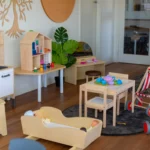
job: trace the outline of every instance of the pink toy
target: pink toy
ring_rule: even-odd
[[[108,82],[108,83],[112,83],[114,79],[112,76],[108,75],[104,77],[104,80]]]
[[[98,60],[93,58],[92,61],[94,62],[98,62]]]
[[[40,64],[44,64],[44,60],[42,60],[44,59],[40,60]]]
[[[80,62],[80,64],[86,64],[88,62],[84,61],[86,62]]]

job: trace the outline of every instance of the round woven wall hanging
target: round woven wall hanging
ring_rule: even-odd
[[[42,5],[45,12],[50,19],[55,22],[59,23],[63,22],[68,19],[72,12],[75,4],[75,0],[41,0]]]

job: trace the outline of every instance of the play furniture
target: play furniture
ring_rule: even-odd
[[[89,131],[87,132],[80,130],[81,127],[85,127],[85,128],[89,129],[93,120],[92,118],[83,118],[79,117],[67,118],[64,116],[60,110],[52,107],[43,107],[39,110],[35,111],[36,115],[37,116],[22,116],[21,119],[22,129],[24,134],[30,136],[27,138],[31,138],[33,139],[34,137],[51,141],[71,146],[73,147],[72,150],[83,149],[84,149],[95,140],[99,137],[101,136],[102,122],[103,121],[97,120],[98,124]],[[42,118],[47,118],[51,120],[53,122],[59,124],[61,124],[65,127],[53,126],[49,127],[44,124],[41,118],[41,114],[39,117],[38,113],[42,114]]]
[[[101,76],[101,72],[100,71],[90,70],[91,71],[87,71],[85,72],[86,78],[86,82],[88,82],[89,78],[92,78],[93,81],[94,79]]]
[[[98,84],[95,83],[96,80],[93,80],[87,83],[85,83],[81,85],[80,85],[79,102],[79,115],[81,118],[82,114],[82,95],[84,91],[84,95],[86,93],[85,90],[87,85],[89,89],[91,86],[91,91],[94,91],[94,93],[100,93],[99,90],[104,87],[108,88],[107,89],[107,95],[112,96],[113,96],[113,103],[116,104],[117,96],[121,93],[129,89],[130,88],[132,88],[132,112],[134,112],[134,106],[135,90],[135,81],[133,80],[122,79],[122,84],[120,85],[105,85],[105,86]],[[113,114],[113,126],[117,125],[116,124],[116,105],[114,105]]]
[[[4,42],[3,31],[0,31],[0,65],[4,65]]]
[[[28,139],[22,139],[18,138],[16,139],[12,139],[10,142],[9,146],[9,150],[46,150],[46,148],[41,144],[39,142]]]
[[[85,73],[86,71],[93,70],[100,71],[102,75],[105,75],[105,62],[104,62],[100,60],[96,60],[96,57],[94,56],[84,56],[86,57],[82,56],[84,57],[77,57],[77,60],[75,64],[70,67],[65,69],[65,81],[72,84],[76,85],[77,84],[77,80],[81,79],[85,79]]]
[[[38,102],[41,102],[41,94],[42,80],[41,81],[43,75],[44,84],[44,87],[47,87],[47,74],[61,70],[60,71],[60,93],[63,93],[63,89],[64,91],[63,86],[63,69],[65,69],[65,66],[57,64],[55,64],[55,66],[48,69],[42,72],[41,73],[39,69],[37,72],[29,71],[21,70],[21,68],[16,68],[15,71],[15,75],[26,75],[37,76],[38,78]]]
[[[127,90],[123,92],[117,96],[117,115],[119,115],[120,109],[120,100],[125,97],[124,108],[125,109],[126,109],[126,105],[128,96],[128,90]],[[109,72],[109,75],[114,76],[119,79],[128,79],[128,76],[130,75],[126,74],[122,74],[118,73]]]
[[[150,116],[150,106],[149,108],[150,103],[146,102],[145,102],[143,98],[150,98],[150,94],[149,93],[145,93],[145,92],[149,87],[150,89],[150,67],[148,67],[144,75],[138,88],[135,95],[136,102],[135,106],[142,108],[148,109],[147,110],[147,115]],[[147,104],[149,106],[144,106],[143,104]]]
[[[4,99],[5,98],[11,98],[12,104],[13,109],[15,106],[15,99],[14,84],[14,69],[11,67],[4,66],[0,66],[0,98]]]
[[[2,136],[6,136],[7,134],[7,126],[6,121],[5,108],[5,103],[1,98],[0,100],[0,133]]]
[[[115,100],[114,102],[112,99],[107,99],[107,87],[97,87],[96,91],[93,86],[93,90],[92,87],[92,85],[88,84],[89,85],[86,85],[84,90],[85,94],[85,100],[84,105],[85,103],[85,117],[87,117],[87,108],[91,108],[96,110],[95,111],[99,110],[103,110],[103,128],[107,127],[106,126],[106,118],[107,110],[111,108],[116,109],[115,105],[116,106]],[[103,98],[99,97],[95,97],[91,99],[88,99],[88,92],[97,93],[102,95],[102,97],[105,97]],[[95,115],[96,119],[97,117],[97,112]],[[115,113],[114,110],[113,113]],[[114,114],[113,117],[115,116]],[[115,119],[114,117],[113,119]]]
[[[31,71],[36,67],[36,68],[40,68],[40,65],[44,63],[45,64],[51,63],[51,56],[52,44],[52,40],[49,38],[37,32],[31,31],[33,32],[27,32],[24,37],[21,41],[20,43],[21,59],[21,68],[22,70]]]

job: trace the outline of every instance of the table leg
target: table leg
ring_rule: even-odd
[[[47,74],[43,75],[44,86],[46,89],[47,85]]]
[[[38,102],[41,102],[41,75],[38,75]]]
[[[116,95],[114,95],[113,100],[113,126],[116,126]]]
[[[135,96],[135,84],[132,88],[132,113],[134,113],[134,108]]]
[[[63,93],[64,89],[63,88],[64,84],[63,86],[63,69],[61,69],[60,72],[60,93]]]
[[[80,88],[79,97],[79,117],[82,117],[82,90]]]

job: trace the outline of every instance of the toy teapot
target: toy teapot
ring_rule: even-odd
[[[109,75],[108,75],[104,77],[104,80],[108,82],[108,83],[113,81],[114,79],[115,78]]]

